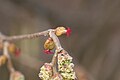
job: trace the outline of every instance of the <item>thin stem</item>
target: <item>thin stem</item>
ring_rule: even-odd
[[[11,72],[9,73],[15,72],[15,70],[12,63],[11,59],[8,60],[8,66],[7,64],[8,70]]]
[[[4,45],[3,51],[4,55],[6,55],[8,60],[7,65],[8,63],[7,67],[8,65],[8,69],[10,72],[14,72],[15,70],[12,63],[10,56],[8,52],[8,47],[9,43],[6,41],[5,40]]]
[[[6,35],[3,39],[3,40],[8,41],[16,40],[25,39],[31,39],[40,37],[42,35],[47,36],[48,34],[48,30],[46,31],[36,33],[30,34],[21,35],[8,37]]]
[[[58,50],[62,50],[62,48],[60,42],[58,38],[55,34],[55,30],[53,29],[48,29],[48,30],[41,32],[31,34],[27,34],[23,35],[13,36],[9,37],[2,34],[0,34],[0,40],[7,41],[17,40],[26,39],[30,39],[40,37],[42,35],[46,36],[49,35],[53,40],[56,46],[57,51]]]
[[[63,51],[63,49],[58,38],[55,34],[54,31],[51,30],[49,33],[50,36],[53,40],[56,46],[57,53],[58,51],[59,53],[62,49]]]
[[[53,56],[52,61],[52,63],[51,61],[53,68],[53,74],[56,74],[57,72],[56,66],[56,62],[57,54],[58,54],[56,50]]]
[[[54,75],[58,73],[56,67],[57,57],[59,52],[63,50],[63,49],[58,38],[55,34],[54,31],[51,30],[49,33],[50,36],[53,40],[56,46],[56,49],[52,59],[52,63],[51,61],[53,68],[53,73]]]
[[[55,33],[55,29],[48,29],[48,30],[41,32],[31,34],[27,34],[23,35],[13,36],[9,37],[2,34],[0,34],[0,40],[5,41],[5,42],[8,41],[19,40],[26,39],[30,39],[40,37],[42,35],[46,36],[50,36],[53,40],[55,44],[56,48],[55,54],[54,55],[52,59],[52,62],[51,62],[53,66],[55,72],[57,72],[56,68],[55,64],[56,66],[56,59],[59,52],[63,50],[63,49],[58,38]],[[5,45],[5,54],[7,55],[8,59],[8,67],[10,71],[14,71],[14,68],[11,61],[10,57],[8,53],[7,47],[9,46],[7,45]],[[6,42],[5,44],[7,44]]]

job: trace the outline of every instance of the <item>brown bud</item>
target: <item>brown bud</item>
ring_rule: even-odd
[[[9,52],[11,53],[15,53],[16,47],[14,43],[10,43],[8,47]]]
[[[1,56],[0,57],[0,66],[6,63],[7,59],[8,58],[4,55],[3,55]]]
[[[57,36],[61,36],[62,34],[66,33],[66,29],[63,27],[57,27],[55,33]]]
[[[52,50],[55,46],[54,41],[53,42],[52,38],[48,38],[45,43],[44,46],[44,48],[48,50]]]

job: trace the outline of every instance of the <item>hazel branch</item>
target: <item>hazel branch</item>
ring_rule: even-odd
[[[47,36],[51,38],[52,38],[53,41],[55,45],[56,50],[55,48],[55,54],[53,56],[51,63],[53,70],[53,75],[59,74],[58,73],[56,67],[57,60],[57,56],[60,55],[57,53],[63,52],[67,53],[67,51],[65,51],[62,47],[60,42],[58,38],[58,36],[62,36],[60,35],[67,33],[68,37],[69,36],[71,32],[70,29],[67,29],[67,30],[63,27],[59,27],[55,29],[48,29],[48,30],[36,33],[22,35],[12,36],[8,37],[10,36],[6,36],[2,34],[0,34],[0,42],[3,42],[4,44],[4,54],[7,56],[8,60],[8,68],[10,72],[14,72],[15,70],[12,64],[12,62],[10,58],[10,54],[9,56],[8,51],[9,41],[20,40],[26,39],[30,39],[37,38],[41,36]]]
[[[56,74],[57,74],[56,65],[56,59],[59,52],[63,50],[63,49],[57,36],[56,36],[54,31],[52,30],[50,30],[49,34],[50,36],[53,40],[55,44],[56,48],[55,54],[54,55],[52,59],[52,63],[51,61],[53,68],[53,73]]]
[[[41,32],[30,34],[21,35],[15,36],[10,36],[12,37],[5,36],[1,38],[5,41],[7,41],[18,40],[27,39],[31,39],[40,37],[42,35],[47,36],[49,31],[49,30]],[[3,35],[2,34],[2,36],[3,36]]]
[[[51,63],[53,64],[53,67],[56,61],[57,52],[60,52],[63,48],[61,46],[60,42],[58,38],[55,34],[55,29],[48,29],[48,30],[41,32],[30,34],[21,35],[15,36],[11,36],[9,37],[2,34],[0,34],[0,40],[7,41],[20,40],[24,39],[28,39],[37,38],[43,35],[44,36],[48,36],[49,35],[53,40],[56,46],[56,49],[57,51],[54,55]],[[12,67],[12,64],[8,53],[5,47],[5,53],[8,58],[9,58],[8,62]],[[5,46],[6,48],[7,44],[5,41]]]
[[[56,48],[56,49],[59,53],[62,49],[63,51],[63,49],[58,38],[55,34],[53,30],[50,30],[49,34],[50,36],[53,40],[55,44]]]
[[[56,63],[57,55],[58,55],[57,51],[55,51],[54,56],[53,56],[51,64],[52,64],[53,68],[53,74],[57,74]]]

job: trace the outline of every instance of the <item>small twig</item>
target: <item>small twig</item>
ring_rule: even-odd
[[[11,36],[9,37],[2,34],[0,34],[0,40],[7,41],[19,40],[24,39],[31,39],[39,37],[43,35],[45,36],[49,35],[53,40],[56,46],[57,51],[58,50],[62,50],[62,48],[60,42],[58,38],[55,34],[55,30],[53,29],[48,29],[48,30],[41,32],[30,34],[21,35],[15,36]]]
[[[49,34],[50,36],[53,40],[55,44],[56,48],[54,55],[53,54],[52,63],[51,61],[53,68],[53,74],[57,74],[58,73],[56,67],[56,59],[59,52],[63,50],[63,49],[58,38],[55,34],[53,30],[50,30]]]
[[[41,32],[30,34],[22,35],[7,37],[9,36],[5,36],[1,34],[0,35],[0,39],[2,39],[4,41],[11,41],[15,40],[28,39],[36,38],[41,36],[42,35],[46,36],[50,36],[53,40],[55,44],[56,48],[55,54],[54,55],[52,59],[52,62],[51,62],[53,66],[54,72],[56,73],[57,72],[56,68],[55,64],[56,66],[56,59],[59,52],[63,50],[63,49],[58,38],[55,34],[55,29],[51,29]],[[8,46],[6,42],[4,42],[5,44],[5,54],[7,55],[8,59],[8,67],[10,71],[14,71],[14,68],[13,68],[11,60],[9,56],[8,51],[6,48]]]
[[[12,63],[11,59],[8,60],[8,65],[7,66],[10,72],[10,73],[15,72],[15,70]]]
[[[55,34],[53,30],[52,29],[49,33],[50,36],[53,40],[56,46],[57,53],[58,51],[59,53],[62,49],[63,51],[63,49],[58,38]]]
[[[3,40],[8,41],[16,40],[25,39],[31,39],[39,37],[42,35],[47,36],[48,34],[48,30],[46,31],[36,33],[30,34],[21,35],[8,37],[6,35],[3,39]]]
[[[53,56],[51,64],[52,64],[53,68],[53,74],[56,74],[57,73],[56,64],[56,60],[58,52],[56,50]]]

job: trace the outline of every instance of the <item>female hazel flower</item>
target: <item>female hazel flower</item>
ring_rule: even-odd
[[[8,51],[12,54],[14,54],[17,58],[19,56],[21,51],[20,51],[19,47],[18,49],[14,43],[10,43],[8,47]]]
[[[54,53],[50,51],[55,48],[55,45],[52,38],[48,38],[45,43],[44,46],[44,50],[45,48],[44,52],[47,54],[52,54]]]
[[[57,27],[55,31],[55,34],[58,36],[62,36],[60,35],[65,34],[69,37],[71,33],[71,29],[68,27],[67,29],[63,27]]]

